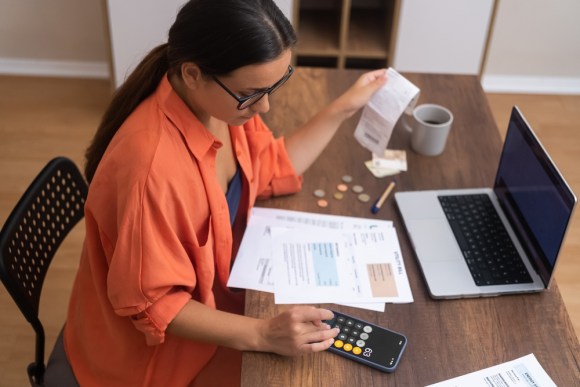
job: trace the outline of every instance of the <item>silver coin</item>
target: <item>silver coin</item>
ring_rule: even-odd
[[[368,202],[370,200],[370,196],[369,195],[365,193],[362,193],[357,196],[358,200],[362,202]]]
[[[321,198],[325,196],[325,191],[322,189],[316,189],[314,192],[314,196],[319,197],[317,198]]]
[[[355,185],[352,187],[352,191],[356,193],[360,193],[364,191],[364,188],[362,186],[358,185]]]
[[[351,183],[353,179],[352,180],[352,176],[348,175],[344,175],[343,177],[342,175],[342,181],[346,183]]]

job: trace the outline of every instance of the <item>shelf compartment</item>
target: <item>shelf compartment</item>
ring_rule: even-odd
[[[296,66],[315,67],[323,67],[334,68],[338,67],[338,57],[324,56],[296,56]]]
[[[347,57],[345,61],[345,68],[354,69],[379,69],[387,67],[387,58],[379,58],[375,59],[366,57]]]
[[[388,58],[390,35],[390,28],[392,17],[392,7],[382,7],[377,9],[359,8],[353,8],[350,13],[349,28],[347,36],[347,40],[344,55],[351,57]]]
[[[334,56],[340,54],[340,44],[339,40],[340,32],[340,10],[332,9],[306,9],[300,10],[298,22],[298,43],[295,50],[298,55]]]

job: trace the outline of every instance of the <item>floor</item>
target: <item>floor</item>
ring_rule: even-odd
[[[12,207],[31,180],[50,158],[59,155],[66,155],[83,166],[83,152],[91,138],[110,97],[110,87],[107,81],[18,77],[0,77],[0,139],[0,224],[3,224]],[[557,96],[489,94],[488,100],[498,127],[502,129],[506,127],[512,105],[519,105],[575,191],[580,195],[580,127],[580,96]],[[0,386],[23,386],[27,384],[25,369],[33,357],[33,333],[3,287],[0,288]],[[83,236],[83,226],[79,224],[61,247],[46,280],[41,307],[41,318],[45,323],[48,353],[64,321],[68,294],[76,269]],[[576,332],[580,333],[580,213],[578,210],[563,251],[561,262],[557,270],[557,281]]]

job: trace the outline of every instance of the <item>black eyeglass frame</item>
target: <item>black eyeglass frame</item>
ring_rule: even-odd
[[[288,67],[288,72],[278,81],[272,86],[266,89],[245,97],[241,97],[237,95],[233,92],[215,76],[212,75],[213,80],[238,102],[237,110],[242,110],[246,109],[253,105],[262,99],[265,94],[271,95],[274,92],[280,87],[290,78],[294,71],[294,69],[290,64]],[[248,101],[254,99],[256,99],[244,107],[244,104]]]

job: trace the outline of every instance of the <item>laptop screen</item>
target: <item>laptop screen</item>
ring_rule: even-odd
[[[494,191],[510,222],[530,259],[547,287],[548,285],[576,202],[576,198],[518,109],[514,106],[508,128],[494,186]]]

